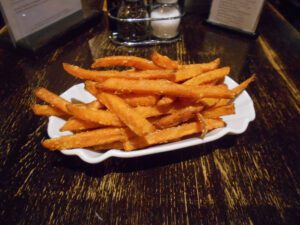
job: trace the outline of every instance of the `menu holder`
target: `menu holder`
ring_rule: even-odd
[[[58,39],[78,27],[92,20],[100,15],[100,11],[92,9],[87,10],[81,3],[81,0],[53,0],[49,1],[41,0],[29,0],[17,1],[3,0],[0,4],[0,8],[9,31],[10,41],[16,46],[22,47],[33,51],[37,51],[51,42]]]
[[[264,0],[250,0],[252,1],[244,0],[234,0],[236,1],[228,0],[213,0],[211,6],[209,17],[206,22],[212,25],[236,31],[252,36],[256,36],[256,30],[262,10],[264,4]]]

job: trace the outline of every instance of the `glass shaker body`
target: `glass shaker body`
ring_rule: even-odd
[[[165,18],[167,20],[157,20],[151,21],[152,35],[158,38],[164,39],[168,39],[173,38],[177,36],[179,32],[179,26],[181,19],[179,18],[181,14],[179,8],[177,4],[162,4],[162,5],[155,6],[151,12],[151,18],[154,19],[161,19]]]
[[[147,21],[141,21],[137,22],[133,21],[132,22],[126,21],[123,22],[119,21],[118,24],[118,29],[119,37],[124,41],[140,41],[144,40],[148,37],[149,29],[149,22]],[[117,17],[121,19],[135,19],[148,18],[149,16],[148,12],[143,2],[143,0],[123,0],[123,1],[118,11]]]

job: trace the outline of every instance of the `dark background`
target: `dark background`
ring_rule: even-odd
[[[300,0],[269,0],[283,15],[299,32],[300,30]]]
[[[280,11],[287,20],[300,32],[300,0],[267,0],[270,2],[275,6],[278,11]],[[201,10],[198,12],[203,13],[208,13],[209,11],[210,4],[211,0],[203,0],[199,1],[195,0],[185,0],[186,8],[188,11],[193,10]],[[120,0],[114,1],[116,0],[108,0],[108,4],[115,4],[121,2]],[[0,12],[0,26],[4,26],[4,22]],[[184,0],[179,0],[179,4],[183,4]]]

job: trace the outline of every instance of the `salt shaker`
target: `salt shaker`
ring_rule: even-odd
[[[146,21],[141,21],[137,22],[133,21],[132,22],[126,21],[122,22],[118,22],[118,29],[119,37],[124,41],[141,41],[146,39],[148,35],[149,26],[149,22],[145,20]],[[123,0],[117,15],[119,19],[138,19],[150,17],[145,6],[143,0]]]
[[[179,17],[181,14],[179,10],[179,8],[177,4],[162,4],[154,8],[151,12],[151,19],[165,18],[169,18],[171,19],[161,20],[155,20],[151,21],[152,35],[158,38],[164,39],[168,39],[176,37],[178,35],[179,31],[180,18],[173,18],[172,20],[172,17]]]

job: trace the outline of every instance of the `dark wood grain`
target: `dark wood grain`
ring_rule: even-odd
[[[0,46],[0,116],[1,145],[0,160],[0,224],[179,224],[300,224],[300,155],[299,151],[300,137],[300,97],[299,92],[300,78],[300,35],[272,8],[267,4],[259,28],[260,36],[256,39],[251,39],[232,33],[203,25],[203,18],[194,14],[186,15],[182,27],[183,35],[182,40],[174,44],[148,47],[129,48],[113,45],[108,39],[108,32],[105,17],[99,25],[46,52],[35,56],[4,46]],[[34,116],[29,108],[36,100],[31,93],[37,86],[44,86],[59,94],[79,81],[63,72],[61,64],[67,62],[88,67],[96,57],[123,54],[130,54],[147,57],[153,49],[186,63],[191,63],[208,61],[220,56],[223,65],[232,66],[231,77],[240,83],[252,73],[257,73],[257,81],[247,89],[254,102],[257,117],[249,126],[245,133],[237,136],[226,136],[215,142],[172,152],[138,158],[124,159],[111,158],[99,164],[93,165],[87,164],[76,157],[66,156],[56,152],[50,152],[41,147],[40,141],[47,136],[46,131],[47,119]]]

